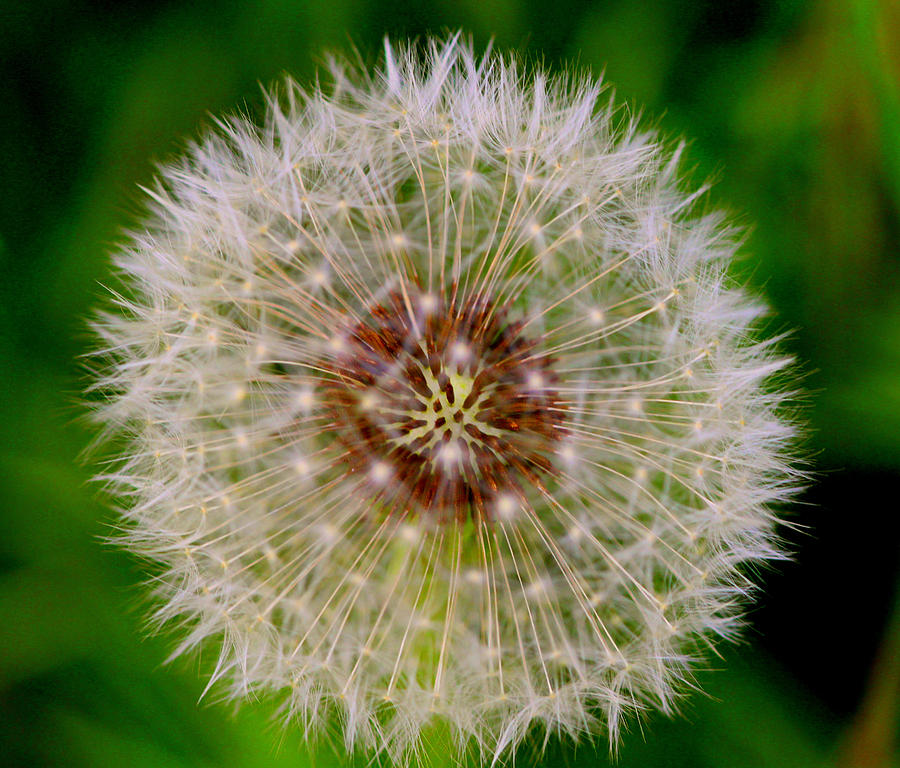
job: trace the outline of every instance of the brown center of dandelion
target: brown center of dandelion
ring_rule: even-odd
[[[559,402],[550,361],[523,332],[523,323],[509,323],[504,312],[490,300],[479,298],[442,300],[430,294],[398,292],[368,309],[365,317],[342,331],[329,367],[336,378],[323,394],[336,424],[337,435],[348,454],[351,468],[392,514],[430,513],[442,521],[452,518],[462,522],[470,516],[487,519],[510,512],[527,501],[528,486],[543,491],[542,475],[553,473],[552,458],[564,409]]]

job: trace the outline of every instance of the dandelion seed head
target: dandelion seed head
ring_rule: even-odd
[[[446,723],[463,749],[474,748],[488,761],[509,756],[532,726],[583,740],[603,733],[614,747],[628,716],[653,707],[670,712],[710,644],[735,634],[753,565],[780,558],[774,510],[796,492],[801,475],[790,464],[793,426],[783,415],[786,395],[773,383],[788,363],[754,328],[766,308],[727,278],[737,239],[718,214],[700,212],[678,171],[679,154],[615,108],[590,78],[548,76],[494,52],[481,56],[458,36],[413,47],[388,46],[374,76],[336,60],[329,85],[306,90],[289,81],[271,93],[260,124],[234,117],[200,140],[182,159],[162,168],[145,225],[115,257],[129,287],[95,325],[103,344],[100,419],[131,443],[106,480],[122,497],[126,545],[156,564],[157,624],[184,628],[176,655],[203,646],[218,654],[212,681],[236,700],[267,692],[282,702],[285,719],[313,731],[339,721],[345,743],[407,761],[418,755],[431,725]]]

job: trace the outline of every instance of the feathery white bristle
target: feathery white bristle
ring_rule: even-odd
[[[374,77],[333,63],[334,90],[307,90],[289,81],[271,96],[262,125],[228,119],[163,171],[149,195],[151,215],[115,259],[129,286],[97,323],[104,354],[102,421],[131,446],[103,478],[123,497],[126,545],[160,565],[155,623],[185,628],[176,655],[203,644],[219,649],[214,675],[236,698],[267,691],[282,698],[285,716],[313,732],[338,712],[348,747],[372,748],[400,761],[417,756],[428,724],[443,719],[460,743],[494,761],[509,753],[535,723],[578,739],[604,731],[615,745],[625,716],[651,706],[669,711],[707,645],[736,632],[741,604],[752,590],[747,567],[779,557],[773,507],[795,494],[800,478],[789,462],[793,427],[781,414],[786,395],[769,382],[788,362],[753,330],[764,308],[726,279],[736,240],[717,214],[695,213],[695,195],[680,188],[677,156],[605,100],[594,80],[524,71],[516,61],[491,53],[481,57],[459,35],[418,48],[385,44],[385,62]],[[481,439],[465,431],[487,412],[489,396],[462,406],[481,364],[478,333],[451,343],[440,361],[458,400],[410,401],[427,411],[407,438],[386,432],[393,447],[446,439],[433,466],[438,485],[485,496],[482,511],[460,519],[411,506],[398,461],[346,437],[365,418],[393,426],[419,412],[392,406],[413,370],[385,368],[345,415],[334,393],[367,364],[357,335],[377,309],[397,301],[409,357],[453,294],[460,308],[485,296],[531,347],[493,391],[534,399],[528,419],[552,434],[532,441],[525,426],[484,427]],[[493,492],[483,464],[473,464],[481,490],[460,478],[478,441],[497,446],[498,434],[553,466],[515,468],[513,455],[492,456],[499,473],[516,481]],[[424,386],[439,387],[423,362]]]

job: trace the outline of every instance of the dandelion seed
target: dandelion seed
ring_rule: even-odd
[[[336,62],[334,90],[303,90],[291,82],[271,98],[262,126],[233,118],[160,174],[147,225],[116,258],[131,287],[96,324],[105,348],[100,415],[109,430],[131,440],[110,481],[124,496],[127,546],[159,564],[157,622],[187,627],[179,653],[203,644],[219,654],[213,677],[236,698],[265,691],[283,700],[285,716],[313,730],[339,718],[348,745],[381,751],[399,762],[414,757],[433,722],[448,723],[459,744],[494,760],[510,754],[531,726],[586,739],[603,732],[614,747],[626,715],[652,706],[670,711],[707,645],[736,632],[741,600],[753,589],[744,566],[779,557],[773,508],[795,492],[799,477],[789,464],[792,427],[780,414],[786,396],[769,382],[787,363],[753,328],[765,308],[726,278],[735,240],[718,215],[693,210],[670,151],[609,105],[595,82],[524,74],[516,62],[492,53],[481,59],[455,36],[417,49],[388,47],[375,77]]]

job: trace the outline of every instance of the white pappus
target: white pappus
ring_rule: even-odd
[[[153,563],[157,626],[182,628],[175,656],[202,645],[218,653],[212,681],[236,699],[265,692],[282,700],[284,716],[312,733],[336,718],[348,748],[363,747],[401,761],[415,758],[434,722],[450,730],[459,748],[495,761],[511,753],[530,729],[585,738],[603,733],[614,746],[627,715],[650,707],[670,711],[708,646],[735,633],[755,565],[780,557],[774,508],[794,495],[802,478],[790,462],[795,428],[784,412],[788,397],[778,380],[788,361],[755,328],[766,307],[727,278],[738,238],[718,213],[699,210],[701,190],[684,192],[679,176],[679,153],[639,126],[588,77],[548,74],[491,51],[480,55],[458,36],[387,50],[375,72],[335,60],[328,85],[305,89],[289,81],[270,93],[263,120],[226,119],[160,172],[143,226],[115,256],[124,284],[95,324],[101,338],[98,417],[126,446],[102,477],[122,503],[122,542]]]

